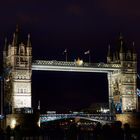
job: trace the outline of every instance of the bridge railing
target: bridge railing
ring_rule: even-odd
[[[77,61],[71,62],[72,61],[69,62],[63,61],[49,60],[51,61],[41,60],[34,60],[32,64],[35,65],[40,65],[55,66],[68,66],[72,67],[70,66],[79,67],[88,67],[103,68],[117,68],[115,69],[121,68],[121,64],[109,64],[101,62],[102,63],[90,63],[84,62],[80,64],[77,63]]]

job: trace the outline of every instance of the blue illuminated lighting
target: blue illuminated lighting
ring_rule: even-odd
[[[137,88],[137,94],[140,98],[140,89]]]
[[[2,115],[0,115],[0,120],[4,119],[4,116]]]

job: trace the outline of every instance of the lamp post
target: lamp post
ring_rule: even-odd
[[[68,61],[67,58],[67,49],[65,49],[63,53],[64,56],[65,54],[65,61],[67,62]]]

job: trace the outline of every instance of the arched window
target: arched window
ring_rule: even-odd
[[[19,54],[23,56],[24,54],[25,56],[25,47],[23,43],[22,43],[19,48]]]

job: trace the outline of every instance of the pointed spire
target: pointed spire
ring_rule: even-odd
[[[20,32],[19,31],[19,25],[17,23],[16,28],[16,33]]]
[[[135,42],[133,40],[132,45],[133,43],[133,48],[135,46]]]
[[[119,40],[123,40],[123,36],[121,32],[120,31]]]
[[[7,38],[5,38],[4,49],[5,52],[7,49]]]
[[[135,53],[136,55],[135,43],[133,40],[132,47],[133,45],[133,51],[132,49],[133,53]]]
[[[121,40],[120,52],[121,53],[123,53],[123,41]]]
[[[13,37],[12,46],[15,46],[16,44],[16,36],[14,32]]]
[[[111,56],[110,45],[109,43],[108,47],[108,51],[107,56],[110,57]]]
[[[19,25],[16,25],[16,30],[14,34],[13,35],[13,39],[12,46],[16,46],[19,45]]]
[[[27,47],[31,47],[31,45],[30,34],[28,34]]]

